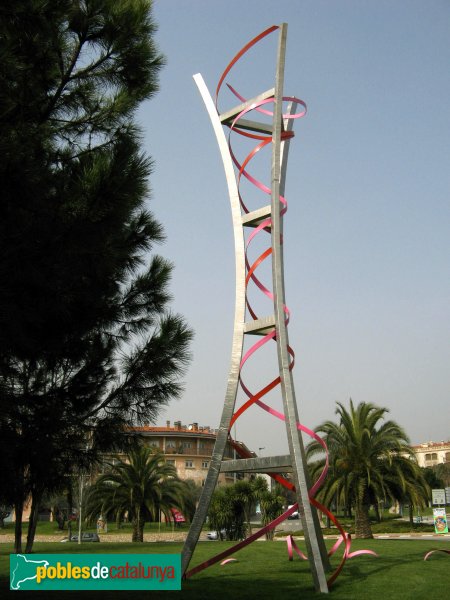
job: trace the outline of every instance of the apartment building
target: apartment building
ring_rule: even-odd
[[[133,431],[141,436],[146,444],[159,450],[164,453],[167,462],[175,466],[178,476],[182,479],[191,479],[202,486],[209,468],[217,433],[217,430],[207,426],[200,426],[195,422],[185,426],[181,421],[175,421],[172,426],[168,420],[165,427],[149,426],[134,427]],[[232,483],[237,479],[243,478],[242,474],[220,473],[218,483],[222,484]],[[224,460],[235,458],[235,451],[228,442],[225,451]],[[247,452],[251,451],[241,442],[236,442]],[[257,456],[252,451],[250,455]]]
[[[420,467],[430,467],[445,463],[450,463],[450,441],[444,442],[445,441],[435,442],[428,442],[413,446],[412,447],[417,458],[418,463]]]

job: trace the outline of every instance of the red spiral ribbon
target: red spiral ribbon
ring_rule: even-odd
[[[249,168],[254,157],[272,143],[272,136],[251,132],[239,127],[239,121],[244,115],[254,110],[269,116],[274,114],[266,107],[274,102],[274,98],[269,98],[252,103],[241,111],[229,124],[228,148],[233,162],[237,170],[236,176],[240,203],[244,214],[249,212],[240,191],[242,176],[261,193],[271,196],[271,188],[252,175]],[[316,500],[315,496],[326,477],[328,469],[328,451],[325,441],[312,430],[297,422],[297,429],[306,434],[320,444],[326,455],[324,467],[319,477],[309,491],[310,503],[328,517],[339,531],[340,536],[329,552],[329,556],[333,555],[343,542],[344,546],[343,556],[338,566],[328,579],[328,586],[333,583],[341,571],[347,559],[363,554],[377,555],[368,549],[351,552],[351,537],[331,512]],[[273,330],[265,335],[248,349],[242,358],[240,365],[240,386],[248,399],[234,413],[230,422],[230,430],[239,417],[254,404],[278,419],[285,421],[285,415],[265,404],[261,399],[282,382],[279,375],[255,393],[251,392],[242,379],[242,370],[247,361],[260,349],[271,340],[275,340],[276,334]],[[245,278],[246,291],[251,281],[266,297],[273,301],[273,293],[260,280],[256,274],[257,270],[272,253],[271,245],[251,263],[248,257],[248,249],[253,240],[260,234],[270,234],[272,221],[269,216],[257,226],[247,238],[245,250],[246,280]],[[273,529],[298,510],[298,504],[295,504],[281,515],[255,533],[212,558],[200,564],[186,573],[186,578],[216,563],[225,559],[238,550],[246,546]],[[226,77],[237,62],[256,44],[264,38],[280,28],[277,26],[271,26],[246,44],[235,56],[226,67],[217,85],[215,103],[217,109],[219,93]],[[236,156],[232,147],[232,134],[238,134],[258,142],[241,162]],[[303,101],[293,96],[285,96],[282,101],[294,103],[304,108],[300,112],[283,114],[283,119],[295,119],[303,117],[306,113],[307,107]],[[293,559],[293,550],[302,559],[307,560],[307,556],[298,548],[292,536],[288,536],[287,543],[289,560]],[[269,475],[287,489],[295,490],[294,484],[279,474]],[[234,441],[230,436],[230,443],[242,459],[253,455]],[[280,219],[287,211],[287,203],[285,198],[280,195]],[[250,304],[246,293],[246,306],[253,320],[257,320],[258,316]],[[288,345],[288,352],[291,358],[288,370],[293,370],[295,362],[294,350]],[[288,140],[294,136],[293,131],[282,131],[281,140]],[[230,91],[242,102],[247,102],[231,85],[227,84]],[[290,314],[287,306],[283,305],[286,326],[288,324]]]

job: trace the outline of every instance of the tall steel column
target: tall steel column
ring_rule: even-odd
[[[283,117],[283,88],[287,25],[271,28],[253,40],[248,46],[274,30],[279,29],[277,61],[274,88],[240,104],[232,109],[220,114],[200,74],[193,76],[204,102],[214,130],[224,166],[230,200],[234,233],[236,286],[234,330],[229,377],[221,421],[208,473],[198,507],[183,549],[182,572],[189,577],[201,568],[187,570],[207,515],[211,499],[220,471],[245,471],[260,472],[292,471],[314,584],[317,591],[329,592],[325,572],[330,567],[317,515],[309,500],[310,484],[308,478],[305,454],[299,424],[292,372],[291,356],[286,323],[282,234],[283,199],[289,145],[294,114],[297,104],[292,97],[287,113]],[[277,341],[279,380],[281,387],[289,453],[287,457],[269,457],[230,461],[222,461],[233,420],[243,358],[244,339],[246,335],[267,336]],[[272,148],[270,193],[271,204],[251,212],[243,211],[239,191],[239,179],[243,173],[243,166],[237,175],[223,126],[232,127],[236,124],[247,131],[264,133]],[[245,249],[246,229],[262,227],[271,234],[271,247],[267,253],[272,256],[273,316],[260,318],[251,313],[249,320],[246,306],[246,286],[253,273],[246,261]],[[271,124],[246,119],[247,113],[270,102],[273,107]],[[242,52],[231,63],[231,67],[239,58]],[[255,402],[255,398],[250,398],[249,404]]]
[[[288,350],[289,344],[285,313],[284,269],[282,236],[283,234],[280,197],[284,195],[287,160],[283,161],[281,153],[282,105],[287,26],[283,25],[280,30],[275,91],[275,103],[273,124],[272,177],[271,211],[272,231],[272,270],[276,337],[286,428],[294,480],[307,548],[316,589],[328,592],[328,588],[324,571],[328,566],[328,560],[316,512],[309,502],[309,481],[305,453],[302,438],[297,426],[299,421],[293,380]]]

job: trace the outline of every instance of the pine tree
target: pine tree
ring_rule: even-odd
[[[141,133],[133,118],[139,104],[158,90],[158,74],[164,62],[153,41],[155,30],[149,0],[25,0],[3,4],[0,10],[0,175],[2,190],[2,216],[0,223],[0,464],[9,474],[0,499],[16,506],[16,551],[21,551],[21,506],[31,492],[35,515],[44,491],[56,491],[64,475],[90,464],[102,450],[110,449],[128,424],[154,420],[161,407],[182,392],[179,378],[186,364],[191,333],[182,316],[170,314],[168,286],[173,265],[150,251],[165,238],[161,226],[146,207],[152,162],[140,149]]]

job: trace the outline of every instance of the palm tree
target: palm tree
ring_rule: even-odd
[[[194,481],[193,479],[187,479],[183,481],[184,485],[183,496],[183,514],[188,522],[191,522],[195,514],[198,502],[201,495],[202,490],[202,486]]]
[[[262,483],[259,486],[256,495],[260,504],[262,526],[266,526],[267,525],[283,513],[285,500],[282,494],[281,486],[278,483],[273,490],[269,490],[267,483],[263,478],[260,478],[266,485],[264,490]],[[265,536],[267,540],[274,540],[275,529],[272,529],[266,532]]]
[[[99,514],[105,514],[113,512],[119,521],[127,512],[133,526],[132,542],[143,542],[144,525],[146,520],[158,520],[161,511],[168,521],[171,517],[171,508],[183,510],[183,504],[185,483],[177,477],[175,466],[166,462],[164,456],[160,451],[142,445],[130,452],[127,461],[119,460],[117,464],[111,465],[111,469],[108,473],[102,474],[89,490],[87,513],[89,518],[94,518]]]
[[[355,536],[361,538],[373,538],[369,517],[369,508],[380,500],[403,500],[407,498],[417,506],[425,499],[427,486],[409,443],[407,435],[399,425],[391,420],[383,421],[388,410],[369,403],[362,403],[355,407],[351,399],[349,411],[341,403],[337,403],[336,413],[339,417],[339,422],[326,421],[315,430],[323,435],[329,451],[329,473],[317,498],[327,504],[331,502],[342,504],[347,508],[354,507],[355,513]],[[325,459],[321,458],[310,466],[313,477],[317,477],[324,467]],[[318,442],[314,441],[308,446],[307,453],[310,458],[323,451]]]
[[[245,502],[242,495],[237,493],[235,484],[216,488],[212,496],[208,515],[211,528],[216,531],[222,540],[222,531],[226,530],[226,536],[228,540],[237,540],[244,539],[246,535]]]
[[[251,517],[254,511],[256,500],[254,485],[252,481],[243,479],[244,480],[237,481],[234,485],[234,494],[238,501],[241,503],[244,515],[246,526],[246,535],[252,535]]]

